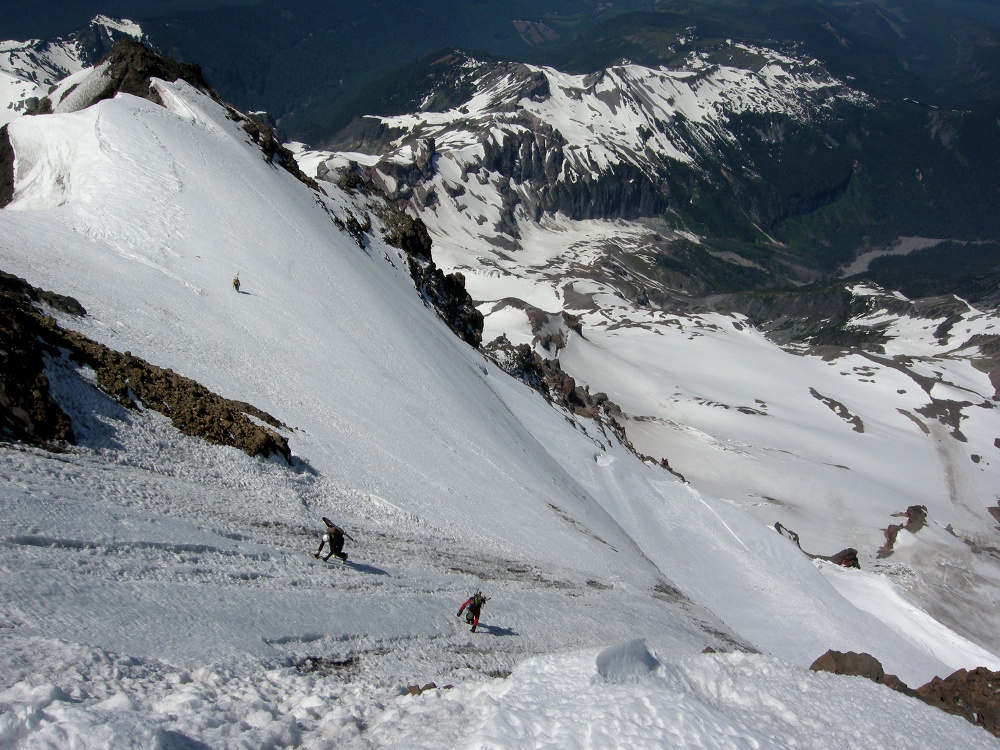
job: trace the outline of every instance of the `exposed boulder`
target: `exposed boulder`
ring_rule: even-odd
[[[971,670],[959,669],[947,678],[934,677],[931,681],[915,690],[911,689],[895,675],[885,674],[881,663],[873,656],[867,653],[841,652],[829,650],[815,661],[810,668],[814,671],[825,671],[843,675],[861,676],[917,699],[951,714],[958,715],[1000,737],[1000,673],[981,667]]]
[[[856,568],[860,569],[860,564],[858,558],[858,551],[853,548],[847,548],[829,557],[817,556],[821,559],[825,559],[833,563],[843,567]]]
[[[54,319],[34,307],[41,302],[75,315],[86,314],[81,305],[71,298],[36,289],[22,279],[0,272],[0,384],[0,439],[21,441],[51,449],[75,442],[70,420],[52,397],[44,370],[45,357],[65,351],[74,359],[93,368],[100,388],[128,409],[140,404],[166,415],[181,432],[219,444],[238,448],[252,456],[279,455],[290,463],[291,455],[286,439],[272,429],[260,426],[251,417],[277,428],[283,426],[270,415],[246,403],[223,398],[194,381],[126,353],[118,353],[75,332],[62,329]]]
[[[860,564],[858,558],[858,551],[853,548],[847,548],[829,556],[813,554],[809,553],[802,549],[799,537],[797,533],[783,526],[779,521],[773,525],[777,532],[794,543],[806,555],[812,559],[822,559],[844,567],[856,568],[860,569]]]
[[[885,673],[883,667],[877,658],[867,653],[828,651],[813,662],[810,669],[814,671],[824,671],[841,675],[860,676],[878,683],[884,683]]]
[[[961,669],[944,679],[937,677],[915,691],[920,698],[929,704],[949,713],[960,716],[974,724],[981,726],[994,735],[1000,737],[1000,672],[993,672],[984,667],[979,667],[970,671]]]

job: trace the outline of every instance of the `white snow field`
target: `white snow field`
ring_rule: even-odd
[[[14,120],[8,128],[16,154],[14,201],[0,213],[0,267],[42,288],[76,297],[89,311],[84,319],[56,314],[61,324],[199,381],[223,396],[247,401],[282,420],[295,460],[260,460],[183,435],[155,411],[126,411],[91,387],[94,374],[56,356],[47,365],[54,394],[73,419],[79,445],[61,454],[5,444],[0,454],[0,748],[152,748],[392,747],[989,748],[1000,744],[983,730],[869,681],[809,672],[808,665],[829,648],[869,652],[913,687],[959,667],[1000,666],[997,658],[908,603],[904,591],[855,606],[840,591],[871,591],[870,572],[839,571],[833,583],[787,540],[723,495],[696,489],[630,453],[595,425],[552,408],[455,337],[416,294],[401,255],[380,240],[378,217],[363,250],[330,219],[368,211],[362,196],[318,195],[266,160],[224,109],[186,84],[156,83],[164,107],[124,95],[82,110]],[[322,516],[333,518],[350,532],[347,566],[313,560]],[[475,634],[454,613],[477,587],[491,597]],[[722,464],[734,489],[749,481]],[[442,686],[408,696],[407,684]],[[748,352],[766,350],[747,332]]]

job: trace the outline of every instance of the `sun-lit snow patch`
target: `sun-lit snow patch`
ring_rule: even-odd
[[[860,609],[871,613],[905,638],[955,670],[984,666],[991,670],[1000,670],[1000,658],[947,628],[908,600],[894,583],[885,575],[844,568],[822,561],[816,561],[817,567],[842,595]]]

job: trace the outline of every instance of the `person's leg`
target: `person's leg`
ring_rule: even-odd
[[[338,555],[342,562],[347,560],[347,554],[343,552],[344,540],[342,537],[332,543],[332,553]]]

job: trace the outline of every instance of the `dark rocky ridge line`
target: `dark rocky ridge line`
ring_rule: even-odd
[[[810,668],[814,671],[823,671],[841,675],[864,677],[953,715],[959,716],[1000,738],[1000,672],[993,672],[983,666],[972,670],[960,669],[945,678],[935,676],[931,681],[913,690],[894,675],[885,673],[880,661],[870,654],[829,650],[815,661]]]
[[[0,440],[21,442],[53,450],[76,443],[71,421],[52,396],[44,370],[46,360],[67,353],[71,360],[94,369],[100,389],[126,408],[148,407],[167,416],[182,433],[216,444],[238,448],[249,455],[267,457],[277,454],[290,464],[291,453],[286,439],[274,430],[256,424],[251,417],[277,428],[285,427],[278,420],[254,406],[217,395],[195,381],[127,353],[121,353],[59,326],[53,318],[35,307],[43,303],[68,314],[81,316],[87,313],[76,300],[32,287],[23,279],[0,271]]]

